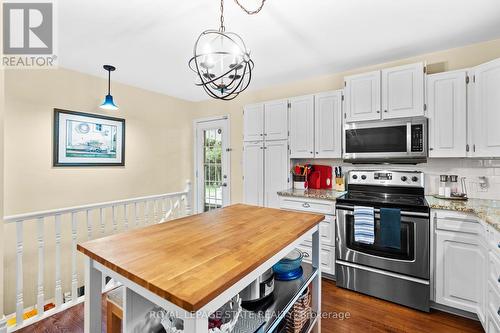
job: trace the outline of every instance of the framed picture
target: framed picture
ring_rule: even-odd
[[[58,109],[54,109],[54,136],[53,159],[53,166],[124,166],[125,150],[125,120],[101,115],[70,111]]]

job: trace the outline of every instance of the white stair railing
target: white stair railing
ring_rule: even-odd
[[[184,191],[78,206],[4,217],[4,223],[9,224],[15,224],[16,231],[15,272],[16,283],[15,300],[11,300],[11,304],[15,304],[15,312],[9,315],[0,314],[0,333],[9,333],[32,324],[63,310],[80,303],[84,300],[84,296],[78,294],[79,287],[84,285],[84,281],[78,281],[78,260],[77,243],[85,240],[98,238],[141,226],[141,219],[143,226],[165,222],[174,218],[192,214],[191,198],[192,193],[190,180],[188,180]],[[30,281],[36,288],[34,297],[36,304],[27,307],[23,283],[27,281],[23,271],[24,238],[25,224],[35,221],[36,225],[36,249],[38,261],[37,274],[29,277],[37,281]],[[48,300],[46,296],[46,284],[44,279],[46,248],[45,224],[54,221],[55,238],[54,251],[55,262],[52,268],[54,273],[54,298]],[[63,223],[69,215],[71,234],[71,242],[63,243]],[[70,276],[63,276],[61,268],[63,264],[71,267]],[[93,218],[96,214],[98,218],[98,225],[100,230],[93,231]],[[78,226],[80,222],[85,226],[81,229],[86,231],[83,238],[78,233]],[[44,305],[51,303],[56,307],[44,311]],[[64,256],[69,262],[63,262],[62,253],[71,253],[71,256]],[[63,297],[65,291],[70,293],[70,298]],[[63,281],[70,281],[69,286],[63,286]],[[24,318],[27,311],[31,311],[29,318]],[[103,281],[103,291],[106,291],[105,281]],[[121,216],[121,228],[119,222],[119,216]],[[111,218],[106,221],[106,215]],[[110,230],[106,233],[107,225]],[[142,206],[142,220],[140,214]],[[15,320],[14,324],[7,324]],[[9,300],[4,300],[6,305]]]

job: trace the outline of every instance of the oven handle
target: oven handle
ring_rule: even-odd
[[[429,213],[415,212],[401,211],[401,216],[418,217],[428,217],[430,216]],[[355,208],[351,206],[337,205],[336,204],[336,209],[342,210],[346,210],[353,211],[354,209]],[[374,209],[374,213],[380,213],[380,209]],[[351,213],[345,213],[348,215],[354,215]]]

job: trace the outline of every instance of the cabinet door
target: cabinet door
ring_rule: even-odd
[[[249,141],[262,140],[264,132],[264,104],[252,104],[244,107],[244,141]]]
[[[288,101],[286,100],[267,102],[264,105],[264,136],[266,140],[286,140],[288,137]]]
[[[243,165],[244,179],[243,183],[244,189],[244,202],[248,204],[262,206],[264,205],[264,156],[263,143],[262,141],[258,142],[244,142],[243,159]]]
[[[473,106],[469,118],[471,126],[471,156],[478,157],[500,157],[500,132],[499,128],[500,120],[500,59],[498,59],[474,68],[472,87],[474,91],[473,101]]]
[[[380,101],[381,91],[381,75],[379,70],[367,73],[345,77],[345,116],[346,122],[373,120],[381,119],[381,105]]]
[[[467,71],[455,71],[429,75],[427,78],[427,91],[428,105],[429,127],[429,157],[466,157],[467,131],[467,85],[466,81],[467,75]]]
[[[314,156],[314,96],[312,95],[307,96],[297,97],[290,99],[290,110],[289,114],[290,120],[290,158],[310,158]]]
[[[341,142],[342,134],[342,91],[334,91],[315,95],[315,117],[315,158],[341,158],[342,148]]]
[[[288,188],[289,171],[288,156],[288,144],[286,140],[280,141],[266,141],[264,149],[264,173],[265,207],[279,208],[279,199],[277,192]]]
[[[485,315],[484,312],[485,306],[486,268],[486,251],[481,242],[481,237],[478,235],[470,235],[463,233],[459,233],[436,231],[436,260],[435,265],[436,279],[435,283],[436,287],[436,302],[442,304],[475,313],[484,324]]]
[[[386,119],[419,116],[424,116],[424,64],[421,63],[400,66],[382,70],[382,105],[383,113],[382,117]]]

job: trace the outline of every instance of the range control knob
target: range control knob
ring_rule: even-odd
[[[352,177],[352,178],[356,180],[358,177],[355,173]]]
[[[418,177],[414,176],[413,175],[412,180],[414,182],[416,182],[420,179]]]
[[[406,182],[408,178],[406,176],[402,176],[401,179],[401,181]]]
[[[366,178],[366,175],[363,175],[361,176],[362,180],[366,180],[367,176]]]

